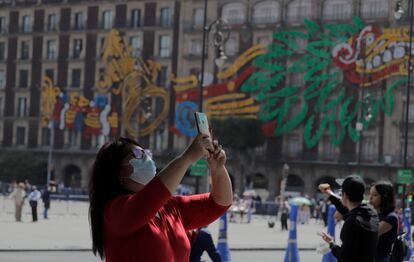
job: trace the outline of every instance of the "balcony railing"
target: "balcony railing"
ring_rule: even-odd
[[[361,16],[366,19],[383,18],[387,18],[389,16],[389,12],[387,11],[371,11],[365,12],[367,11],[363,12],[362,12]]]
[[[203,28],[203,21],[196,21],[198,22],[191,20],[193,21],[184,21],[182,24],[184,32],[188,32],[199,31],[201,32]],[[211,23],[211,20],[207,20],[207,25]]]
[[[279,21],[281,20],[277,17],[273,16],[266,16],[264,17],[254,17],[252,20],[252,25],[256,25],[256,26],[260,25],[273,24],[281,22]]]

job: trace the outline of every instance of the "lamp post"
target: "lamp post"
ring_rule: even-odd
[[[50,185],[51,176],[52,168],[52,158],[54,143],[54,121],[52,120],[50,120],[48,124],[48,127],[50,131],[50,139],[48,155],[48,159],[47,176],[46,187],[47,189]]]
[[[224,45],[227,41],[229,37],[230,31],[225,29],[228,29],[227,24],[224,20],[220,18],[214,21],[209,25],[207,25],[207,0],[204,0],[203,28],[202,44],[201,57],[201,67],[199,87],[200,89],[199,106],[198,111],[203,112],[203,99],[205,71],[206,50],[208,42],[208,37],[211,32],[213,36],[213,44],[215,48],[215,57],[214,61],[217,67],[219,68],[223,67],[227,57],[224,52]],[[196,193],[199,193],[200,176],[196,176],[196,184],[195,189]],[[206,175],[207,179],[206,183],[208,184],[208,178]]]
[[[413,27],[414,5],[413,0],[408,0],[409,18],[410,23],[409,30],[409,39],[408,60],[407,75],[406,98],[405,111],[404,140],[403,163],[403,168],[405,169],[407,168],[407,164],[408,132],[409,114],[410,96],[410,91],[412,79],[412,74],[413,70],[412,63],[412,47]],[[404,12],[401,5],[401,1],[400,0],[396,2],[396,7],[394,15],[397,20],[401,18]],[[403,188],[403,195],[402,202],[403,208],[405,205],[406,185],[404,183]]]
[[[280,201],[284,201],[284,198],[286,186],[289,173],[290,169],[289,165],[286,163],[285,163],[282,168],[282,177],[280,189],[280,194],[281,198]]]

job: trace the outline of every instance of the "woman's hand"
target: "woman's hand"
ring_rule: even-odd
[[[333,237],[323,232],[321,234],[322,239],[327,243],[329,244],[334,242],[334,241]]]
[[[202,134],[198,134],[194,139],[191,144],[187,147],[182,156],[186,159],[192,163],[196,162],[204,156],[207,156],[209,153],[214,151],[214,148],[209,135]]]
[[[225,152],[222,148],[222,146],[217,142],[219,141],[215,140],[213,142],[213,151],[210,151],[209,154],[208,161],[209,167],[211,171],[214,171],[222,167],[224,167],[227,158]]]

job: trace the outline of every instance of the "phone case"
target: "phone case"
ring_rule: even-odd
[[[201,112],[197,112],[193,113],[195,114],[196,125],[199,133],[205,134],[209,135],[210,134],[208,120],[206,114]]]

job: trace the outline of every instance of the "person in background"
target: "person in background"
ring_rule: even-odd
[[[210,135],[198,134],[184,152],[166,165],[157,175],[155,163],[149,150],[144,148],[135,141],[127,138],[121,138],[105,143],[100,149],[96,157],[93,167],[89,190],[90,205],[89,209],[90,223],[92,234],[92,252],[109,262],[114,261],[134,261],[183,262],[189,260],[191,247],[187,234],[188,230],[195,229],[209,224],[221,216],[231,205],[233,196],[230,178],[225,166],[226,154],[217,141],[212,141]],[[172,196],[190,166],[201,158],[206,156],[211,175],[212,184],[210,193],[187,196]]]
[[[43,217],[44,219],[48,219],[48,211],[50,207],[50,192],[48,188],[47,186],[42,193],[42,198],[44,205]]]
[[[333,203],[338,211],[344,217],[345,221],[340,234],[340,238],[342,242],[341,246],[335,244],[333,237],[325,233],[322,233],[322,239],[329,244],[333,255],[337,258],[339,262],[352,262],[359,261],[370,262],[374,261],[378,241],[379,219],[377,213],[370,207],[362,203],[365,190],[365,184],[360,176],[351,175],[345,178],[342,184],[342,199],[335,195],[328,184],[323,184],[319,185],[319,190],[329,196],[329,200]]]
[[[15,207],[15,216],[16,222],[21,222],[22,208],[23,208],[25,196],[26,196],[24,183],[21,182],[17,184],[15,182],[13,192],[8,197],[14,199]]]
[[[283,201],[280,208],[281,216],[280,215],[281,225],[281,230],[288,230],[288,225],[287,221],[289,216],[290,210],[290,208],[288,204],[287,205],[287,201]]]
[[[37,210],[38,202],[41,198],[41,194],[39,190],[38,191],[36,186],[32,186],[32,191],[29,195],[28,197],[30,206],[31,206],[32,212],[32,220],[33,222],[37,222],[38,221]]]
[[[221,257],[216,248],[213,240],[211,234],[206,227],[203,227],[193,231],[190,235],[191,249],[190,258],[189,262],[200,262],[203,252],[206,251],[213,262],[222,262]]]
[[[375,257],[375,262],[390,262],[390,257],[391,251],[394,243],[397,238],[398,232],[398,217],[395,212],[395,198],[393,185],[389,182],[381,181],[374,184],[370,189],[370,203],[377,212],[380,220],[379,225],[379,241],[377,247],[377,251]]]

